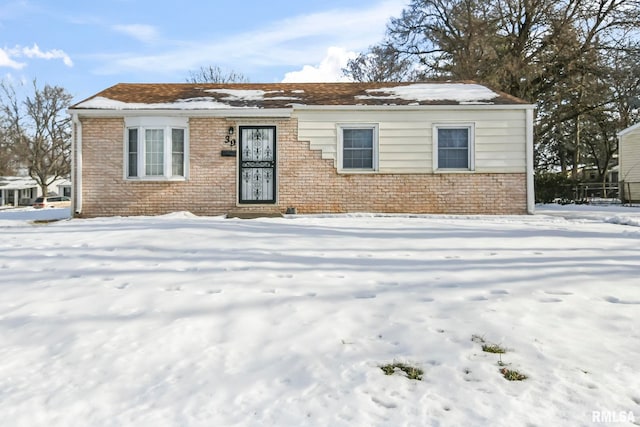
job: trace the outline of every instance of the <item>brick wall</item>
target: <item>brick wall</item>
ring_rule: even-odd
[[[295,207],[298,213],[356,212],[422,213],[487,214],[526,214],[525,174],[337,174],[332,160],[322,160],[320,151],[309,149],[309,142],[297,141],[297,124],[295,120],[234,121],[216,118],[191,118],[189,126],[190,139],[189,180],[182,182],[131,181],[123,178],[124,120],[116,118],[83,118],[83,153],[83,216],[138,215],[152,215],[178,211],[189,211],[198,215],[217,215],[239,210],[258,211],[268,207],[262,206],[236,206],[237,157],[221,157],[221,150],[230,149],[223,142],[229,126],[256,124],[277,126],[278,205],[274,207],[283,213],[287,207]]]
[[[235,157],[221,157],[221,150],[230,148],[223,141],[229,126],[234,124],[224,119],[206,118],[191,118],[189,124],[190,141],[189,176],[188,181],[137,181],[124,179],[124,119],[102,119],[86,118],[82,120],[83,132],[82,148],[83,152],[83,199],[82,216],[139,215],[153,215],[179,211],[188,211],[200,215],[211,215],[222,214],[235,207]]]
[[[526,174],[453,173],[447,174],[337,174],[333,160],[322,160],[320,151],[310,150],[308,142],[280,143],[280,166],[279,204],[282,208],[295,207],[298,213],[345,212],[424,213],[473,214],[526,214]]]

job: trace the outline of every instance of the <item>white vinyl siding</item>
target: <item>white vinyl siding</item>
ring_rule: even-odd
[[[474,141],[475,166],[474,171],[480,173],[524,173],[526,169],[526,109],[455,108],[445,107],[448,109],[408,109],[400,111],[370,110],[330,110],[314,111],[298,110],[293,115],[298,119],[299,139],[310,142],[310,148],[321,151],[323,159],[332,159],[338,169],[338,137],[336,123],[376,123],[378,127],[378,173],[433,173],[433,125],[440,124],[473,123],[475,136]]]
[[[634,127],[629,131],[620,136],[619,141],[619,181],[624,182],[624,187],[622,191],[625,195],[627,200],[631,200],[636,201],[640,200],[640,127]]]
[[[620,137],[619,152],[619,161],[620,167],[619,180],[626,182],[640,182],[640,128],[638,128]]]

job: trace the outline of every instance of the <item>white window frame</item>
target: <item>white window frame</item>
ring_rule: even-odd
[[[337,125],[338,144],[337,157],[337,163],[338,171],[342,173],[373,173],[379,171],[379,125],[376,123],[343,123]],[[346,129],[369,129],[373,130],[373,139],[372,168],[343,168],[343,154],[344,153],[343,140],[344,133],[342,131]]]
[[[188,179],[189,163],[189,135],[188,118],[174,117],[127,117],[125,120],[123,158],[123,174],[125,180],[136,181],[144,180],[147,181],[183,181]],[[163,130],[163,175],[146,175],[146,149],[145,138],[146,130]],[[177,176],[172,175],[173,171],[172,162],[173,157],[172,134],[172,129],[180,129],[184,130],[183,164],[183,175]],[[137,153],[137,176],[129,176],[129,148],[128,144],[129,130],[134,128],[138,130]]]
[[[475,123],[471,123],[467,122],[463,123],[455,123],[439,123],[433,124],[432,132],[433,148],[433,153],[432,160],[434,172],[448,173],[449,172],[468,172],[475,171]],[[439,145],[438,140],[438,133],[439,129],[467,129],[469,137],[468,146],[468,168],[443,168],[438,165],[438,149]]]

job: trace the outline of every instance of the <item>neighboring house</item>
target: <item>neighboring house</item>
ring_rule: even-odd
[[[13,176],[9,177],[0,177],[0,206],[30,206],[36,198],[42,195],[42,190],[35,180],[27,176]],[[48,185],[48,195],[60,195],[71,196],[71,181],[68,179],[57,179]]]
[[[29,177],[11,176],[6,176],[4,177],[0,177],[0,206],[19,206],[30,205],[35,198],[39,195],[40,189],[36,181]]]
[[[151,215],[185,210],[201,215],[248,213],[330,213],[355,212],[487,214],[522,214],[533,211],[533,105],[474,83],[455,83],[146,84],[117,84],[69,108],[74,124],[73,161],[73,197],[75,213],[82,216]]]
[[[619,147],[618,146],[619,160],[619,175],[620,197],[623,202],[640,202],[640,122],[618,133]]]
[[[61,180],[57,180],[51,185],[54,185],[57,189],[56,193],[61,196],[71,197],[72,192],[71,191],[72,184],[70,180],[68,179],[59,179]]]

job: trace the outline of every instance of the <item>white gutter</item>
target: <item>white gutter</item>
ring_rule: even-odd
[[[162,116],[197,117],[250,118],[280,118],[285,119],[291,117],[294,108],[273,108],[269,109],[249,108],[204,109],[103,109],[93,109],[73,108],[68,111],[75,115],[81,115],[85,117],[137,117]]]
[[[78,113],[74,113],[72,117],[72,121],[74,125],[72,128],[72,172],[71,176],[72,182],[73,199],[73,206],[75,214],[82,214],[82,130],[82,124],[78,117]]]
[[[530,108],[525,111],[526,117],[526,132],[525,136],[526,140],[526,187],[527,209],[527,213],[531,214],[535,214],[535,198],[534,175],[534,165],[533,120],[533,108]]]
[[[536,107],[532,104],[500,104],[478,103],[440,104],[416,105],[398,105],[390,103],[383,105],[365,105],[361,104],[345,105],[312,105],[292,104],[293,110],[318,110],[322,111],[331,110],[367,110],[374,111],[378,110],[387,111],[440,110],[449,110],[453,109],[458,110],[528,110]]]

